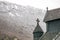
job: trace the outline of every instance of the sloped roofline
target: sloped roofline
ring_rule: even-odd
[[[37,25],[34,30],[33,33],[36,32],[43,32],[42,28],[40,27],[39,22],[40,22],[38,18],[37,18],[36,22],[37,20]]]
[[[53,20],[58,19],[60,18],[59,15],[60,17],[59,13],[60,15],[59,11],[60,13],[60,8],[55,8],[57,9],[54,9],[46,11],[46,13],[43,21],[45,22]],[[54,12],[55,12],[55,13],[54,14]],[[57,16],[56,17],[56,15],[57,15]]]

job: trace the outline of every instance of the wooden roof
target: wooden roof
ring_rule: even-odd
[[[37,25],[34,31],[32,32],[43,32],[43,31],[40,26],[39,23],[39,19],[35,20],[37,21]]]
[[[43,31],[40,26],[36,26],[35,30],[32,32],[43,32]]]
[[[45,22],[53,20],[58,19],[60,18],[60,8],[56,8],[58,9],[49,10],[47,11],[45,16],[44,21]]]
[[[43,35],[42,36],[39,40],[51,40],[59,33],[57,32],[47,32]]]

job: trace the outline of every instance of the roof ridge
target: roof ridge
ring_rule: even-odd
[[[34,31],[32,32],[36,32],[39,31],[43,32],[42,28],[40,26],[36,26]]]
[[[56,9],[48,10],[48,11],[59,10],[60,8],[54,8]]]
[[[56,8],[56,9],[49,10],[48,13],[47,11],[45,17],[43,21],[45,22],[53,20],[60,18],[60,8]]]

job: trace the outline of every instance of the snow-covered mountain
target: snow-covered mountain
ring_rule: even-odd
[[[4,33],[10,35],[10,36],[13,35],[17,36],[19,39],[24,40],[33,40],[32,37],[33,39],[32,33],[36,25],[36,19],[39,18],[41,22],[44,16],[44,11],[40,9],[28,6],[23,6],[12,3],[1,1],[0,2],[0,29],[1,33]],[[41,25],[42,23],[43,22],[40,23]],[[42,25],[42,26],[43,26],[44,25]]]

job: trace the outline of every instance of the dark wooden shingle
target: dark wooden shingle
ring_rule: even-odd
[[[60,8],[56,8],[58,9],[48,10],[46,13],[46,17],[45,15],[44,22],[45,22],[53,20],[58,19],[60,18]]]

